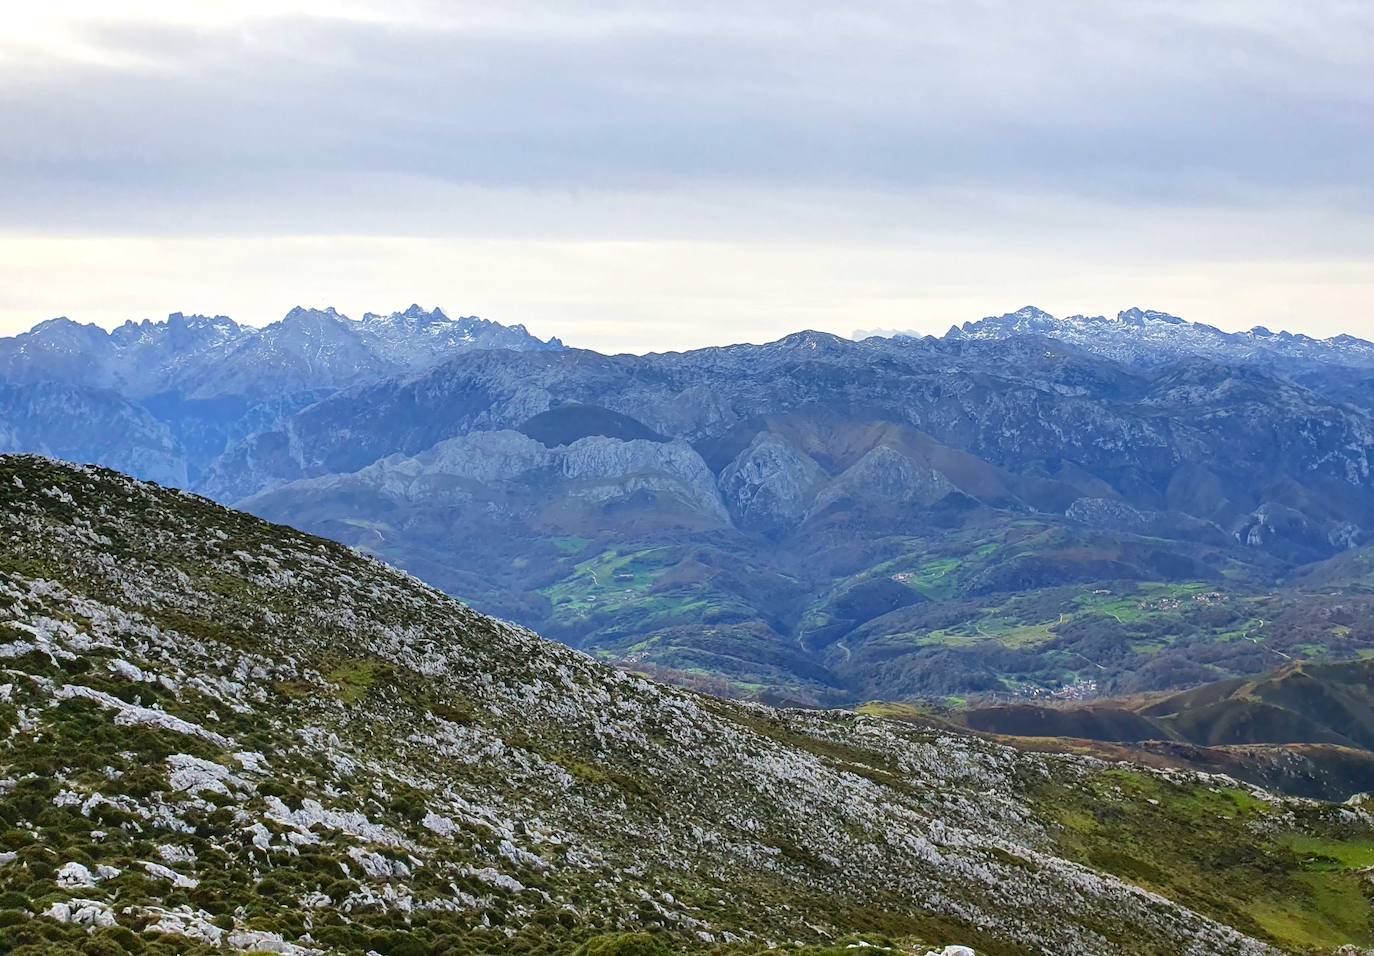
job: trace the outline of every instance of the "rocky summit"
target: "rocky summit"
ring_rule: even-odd
[[[407,575],[346,547],[114,472],[13,455],[0,459],[0,944],[13,953],[561,953],[602,954],[810,952],[1192,954],[1296,952],[1372,943],[1366,898],[1374,823],[1362,799],[1341,806],[1286,799],[1218,775],[1144,769],[1082,756],[1024,753],[940,724],[842,712],[783,710],[707,697],[610,668],[520,627],[483,616]]]

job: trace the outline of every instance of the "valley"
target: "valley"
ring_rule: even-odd
[[[1139,309],[1113,319],[1057,319],[1032,308],[965,326],[944,337],[844,339],[807,331],[771,343],[642,356],[603,356],[492,323],[414,307],[387,317],[299,309],[260,332],[220,319],[176,317],[106,333],[55,320],[0,345],[9,393],[0,448],[103,463],[203,494],[375,554],[485,612],[513,620],[618,665],[727,695],[811,706],[854,706],[871,700],[1054,699],[1160,691],[1264,672],[1290,660],[1358,658],[1374,649],[1370,625],[1374,423],[1354,384],[1374,371],[1374,347],[1354,340],[1231,334]],[[64,429],[64,407],[101,424],[87,436]],[[70,372],[79,360],[101,370],[95,377]]]

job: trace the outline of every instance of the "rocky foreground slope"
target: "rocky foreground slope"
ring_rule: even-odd
[[[400,573],[344,547],[114,473],[27,457],[0,457],[0,949],[22,952],[199,952],[222,948],[284,952],[406,953],[684,951],[757,952],[773,945],[869,944],[920,953],[958,943],[985,953],[1255,953],[1318,950],[1371,942],[1364,866],[1374,847],[1374,823],[1362,803],[1335,806],[1280,799],[1222,778],[1141,770],[1078,757],[1026,754],[946,730],[842,712],[782,711],[702,697],[605,667],[576,652],[477,613]]]

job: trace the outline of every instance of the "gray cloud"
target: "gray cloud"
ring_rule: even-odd
[[[0,332],[61,312],[108,321],[182,308],[225,309],[264,322],[300,299],[377,308],[419,297],[578,337],[560,321],[579,321],[600,346],[677,347],[816,324],[845,333],[856,326],[895,325],[932,329],[1032,301],[1056,311],[1108,311],[1136,301],[1237,328],[1255,324],[1374,335],[1369,311],[1374,239],[1374,6],[1351,2],[1079,0],[922,2],[456,3],[348,1],[289,0],[289,15],[195,17],[202,4],[177,6],[178,15],[68,20],[65,43],[0,35],[0,279]],[[667,343],[660,316],[682,331]]]
[[[743,13],[671,12],[630,20],[608,8],[572,23],[532,8],[508,21],[465,25],[435,17],[390,25],[318,18],[272,19],[220,30],[141,22],[96,22],[82,27],[87,44],[121,55],[118,66],[15,59],[2,66],[0,171],[11,189],[37,198],[5,207],[30,222],[35,208],[91,186],[116,203],[124,196],[156,202],[309,193],[313,182],[337,185],[390,177],[507,189],[649,191],[706,186],[855,189],[907,194],[936,189],[992,190],[1127,202],[1261,203],[1296,190],[1366,204],[1374,142],[1374,23],[1358,5],[1309,3],[1301,20],[1285,15],[1289,5],[1252,3],[1203,19],[1186,4],[990,3],[876,5],[860,16],[833,5],[755,4]],[[58,219],[101,221],[101,202],[88,195],[79,210],[54,210]]]

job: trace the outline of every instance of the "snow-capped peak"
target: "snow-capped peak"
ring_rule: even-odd
[[[428,310],[414,302],[403,311],[384,316],[369,313],[357,322],[333,307],[315,308],[296,305],[279,320],[259,329],[240,325],[227,317],[172,313],[163,321],[128,321],[111,331],[63,317],[46,320],[24,334],[0,340],[0,381],[55,381],[114,388],[133,396],[175,391],[199,398],[227,395],[271,396],[328,390],[422,369],[462,352],[483,349],[543,350],[564,348],[558,339],[539,340],[519,325],[510,326],[474,317],[452,319],[440,307]]]
[[[1012,313],[967,323],[947,334],[950,339],[996,340],[1024,334],[1045,335],[1127,364],[1147,366],[1199,359],[1234,365],[1269,365],[1281,362],[1374,368],[1374,344],[1345,334],[1325,341],[1285,331],[1275,333],[1260,325],[1247,332],[1229,333],[1208,324],[1193,322],[1163,311],[1133,307],[1118,312],[1116,317],[1074,315],[1060,319],[1029,305]]]
[[[1163,311],[1133,307],[1119,311],[1115,317],[1076,315],[1059,318],[1030,304],[1010,313],[952,326],[944,336],[946,340],[984,341],[1005,339],[1021,335],[1042,335],[1126,364],[1145,367],[1199,359],[1227,365],[1258,365],[1272,368],[1285,363],[1303,367],[1326,365],[1356,368],[1374,368],[1374,343],[1346,334],[1322,340],[1286,331],[1274,332],[1260,324],[1245,332],[1230,333],[1211,325],[1191,321]],[[854,339],[874,337],[922,339],[922,333],[896,330],[856,330]]]
[[[309,321],[329,320],[346,323],[350,321],[347,316],[340,313],[332,306],[322,309],[308,308],[300,306],[296,306],[289,311],[277,325],[288,323],[299,323]]]
[[[1139,326],[1151,323],[1162,323],[1172,325],[1187,325],[1186,320],[1165,312],[1153,310],[1143,310],[1137,307],[1133,307],[1117,313],[1116,321],[1124,325],[1134,325]]]
[[[418,304],[413,303],[405,309],[385,314],[366,312],[361,320],[363,325],[375,331],[387,326],[411,330],[430,331],[433,326],[444,326],[451,323],[464,321],[453,319],[439,307],[429,310]]]

